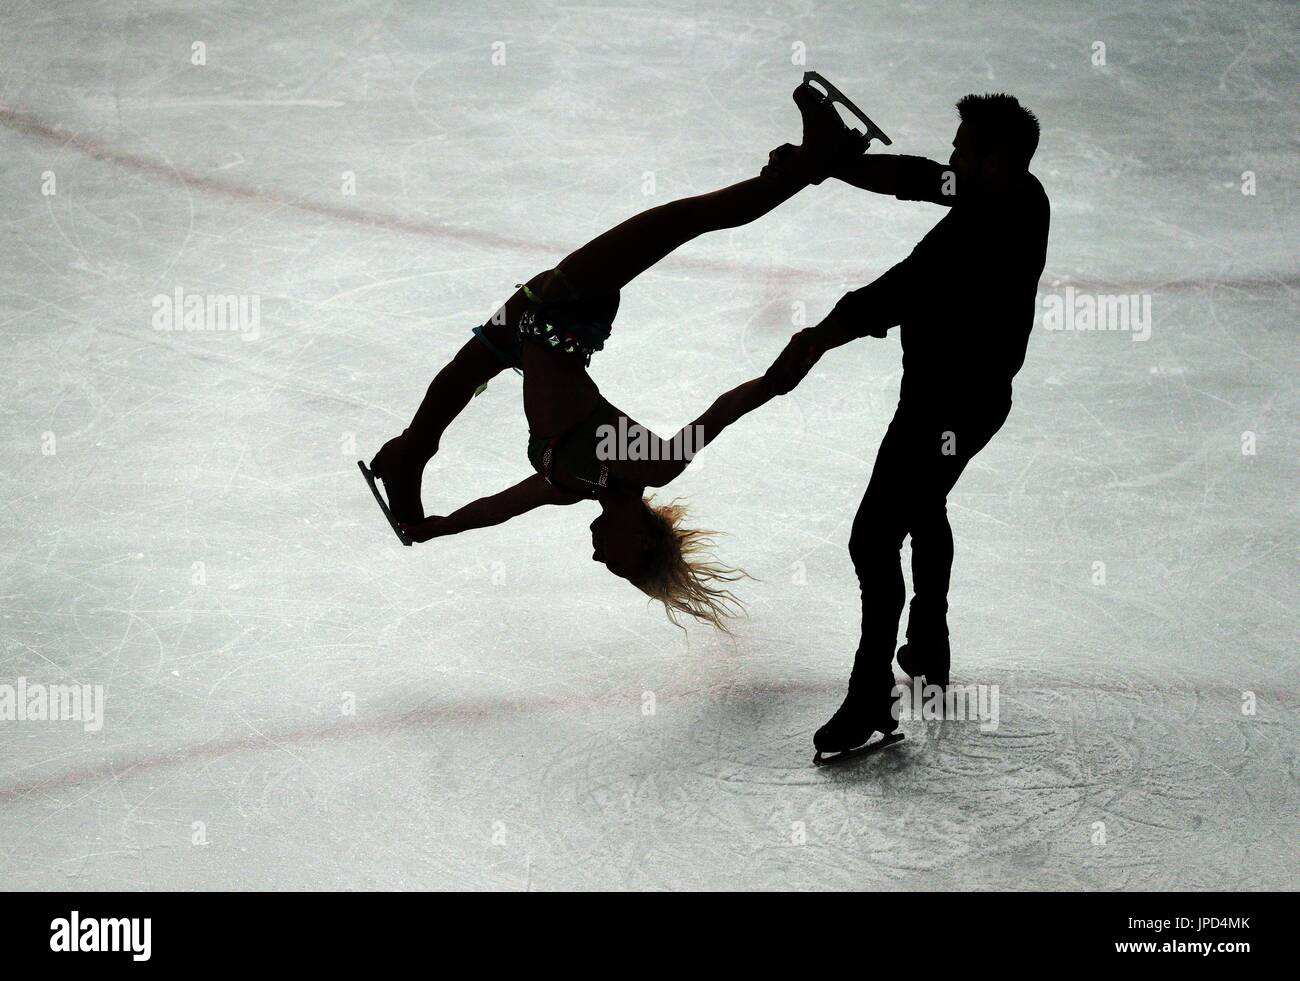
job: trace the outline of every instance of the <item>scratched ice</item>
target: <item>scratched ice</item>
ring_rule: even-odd
[[[1,475],[0,683],[104,685],[105,723],[0,721],[0,888],[26,888],[1296,887],[1296,194],[1294,5],[952,2],[593,5],[393,2],[359,13],[331,2],[235,7],[114,1],[90,5],[7,4],[0,27],[0,147],[6,209],[0,281]],[[742,586],[752,614],[732,642],[698,629],[685,636],[587,558],[583,506],[408,550],[392,539],[353,465],[401,428],[432,374],[515,284],[636,209],[753,175],[773,146],[798,137],[791,90],[800,54],[862,103],[904,152],[946,156],[959,94],[1005,88],[1039,112],[1047,130],[1035,166],[1055,206],[1044,292],[1151,296],[1151,334],[1035,330],[1009,424],[969,471],[950,502],[959,547],[951,602],[957,677],[1000,689],[1000,726],[908,721],[903,744],[863,764],[826,773],[810,767],[812,731],[838,703],[854,645],[858,600],[844,541],[900,382],[897,339],[863,342],[829,356],[802,389],[731,431],[677,487],[755,580]],[[939,214],[827,182],[750,227],[695,242],[627,289],[614,337],[592,369],[608,397],[665,431],[771,361],[803,303],[809,319],[901,257]],[[527,473],[517,379],[503,374],[454,426],[425,483],[430,507],[450,508]],[[257,300],[256,330],[162,331],[153,324],[177,293]]]

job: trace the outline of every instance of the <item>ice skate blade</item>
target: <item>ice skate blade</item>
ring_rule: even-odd
[[[885,735],[882,739],[874,743],[868,743],[860,747],[843,752],[826,755],[819,751],[815,755],[813,761],[814,765],[819,767],[833,765],[871,754],[876,751],[897,743],[904,739],[904,734],[900,732],[894,732]]]
[[[874,139],[878,139],[885,145],[892,145],[892,140],[859,108],[836,87],[816,71],[805,71],[803,79],[805,84],[815,82],[822,87],[828,99],[833,103],[837,102],[843,105],[848,111],[862,122],[866,129],[867,144]]]
[[[375,499],[395,534],[404,546],[411,546],[413,542],[400,527],[383,497],[380,493],[376,484],[376,478],[373,472],[365,466],[364,462],[359,460],[357,463]]]

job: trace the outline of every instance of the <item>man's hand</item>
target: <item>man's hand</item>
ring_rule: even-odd
[[[869,305],[865,305],[861,295],[863,290],[850,292],[840,299],[830,314],[817,329],[824,335],[822,345],[827,349],[846,343],[856,337],[865,336],[884,338],[892,324],[879,318]]]
[[[773,391],[780,395],[786,395],[797,386],[821,357],[823,349],[819,343],[814,328],[805,328],[792,337],[785,348],[765,373],[764,380]]]
[[[446,516],[433,516],[426,517],[422,522],[413,525],[404,523],[398,523],[404,533],[415,542],[425,542],[444,533],[443,525]]]

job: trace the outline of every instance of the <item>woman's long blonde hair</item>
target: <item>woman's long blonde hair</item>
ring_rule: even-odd
[[[666,504],[653,504],[651,498],[642,498],[648,513],[648,523],[654,543],[647,558],[644,572],[633,581],[634,585],[651,598],[662,603],[671,622],[682,627],[678,614],[684,614],[726,633],[731,634],[727,620],[744,613],[744,606],[725,584],[748,577],[742,570],[720,563],[713,554],[715,531],[682,527],[682,521],[688,511],[678,498]]]

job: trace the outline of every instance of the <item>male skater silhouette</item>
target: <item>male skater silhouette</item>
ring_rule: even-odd
[[[794,388],[825,351],[863,336],[884,337],[889,328],[900,324],[904,371],[898,408],[880,447],[873,472],[852,528],[848,549],[861,585],[862,633],[845,701],[813,740],[819,753],[848,753],[864,745],[875,731],[889,738],[897,727],[891,660],[906,596],[899,549],[910,533],[914,587],[905,645],[898,650],[899,665],[908,676],[947,686],[950,658],[946,614],[953,545],[945,499],[969,461],[1003,425],[1011,406],[1011,380],[1023,363],[1034,314],[1037,282],[1044,266],[1049,220],[1049,199],[1027,167],[1038,143],[1038,120],[1010,94],[969,95],[956,103],[960,120],[948,166],[912,155],[866,155],[840,167],[833,176],[866,190],[948,206],[949,212],[901,262],[867,286],[845,295],[824,321],[795,335],[767,374],[779,392]]]

